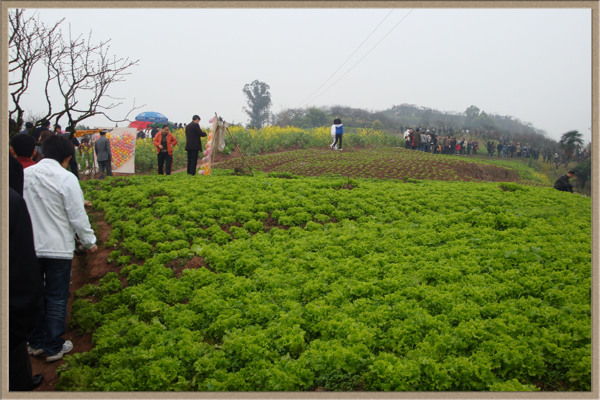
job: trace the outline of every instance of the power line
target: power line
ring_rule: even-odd
[[[344,61],[331,75],[331,76],[324,81],[321,85],[304,100],[300,104],[306,103],[312,96],[316,93],[336,74],[348,61],[363,45],[381,25],[391,14],[394,10],[392,9],[379,23],[363,41]]]
[[[361,58],[353,65],[340,77],[327,88],[316,97],[312,99],[312,101],[316,100],[324,94],[342,79],[355,67],[368,55],[388,36],[409,16],[412,12],[414,10],[410,10],[388,33],[384,36]]]

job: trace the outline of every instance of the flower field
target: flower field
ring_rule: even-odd
[[[89,284],[76,291],[70,323],[83,332],[93,332],[91,351],[67,355],[59,373],[58,391],[478,391],[591,390],[591,199],[515,182],[447,182],[443,180],[380,180],[349,177],[337,170],[338,175],[309,177],[311,165],[286,168],[287,180],[277,168],[251,176],[233,176],[230,170],[215,169],[213,176],[138,176],[81,182],[87,198],[110,226],[110,235],[102,245],[111,249],[107,262],[114,268],[95,285]]]
[[[239,126],[232,126],[228,128],[231,136],[227,135],[225,139],[226,145],[225,152],[230,153],[234,148],[231,138],[233,137],[243,153],[247,155],[255,155],[295,148],[326,148],[331,141],[330,127],[318,128],[308,130],[294,127],[281,127],[269,126],[259,130],[255,129],[245,129]],[[381,145],[394,146],[399,145],[398,138],[370,129],[357,129],[344,135],[345,143],[349,146],[359,146],[374,145],[381,140]],[[157,173],[157,158],[156,151],[151,138],[135,140],[135,172],[140,173]],[[186,140],[184,130],[176,130],[172,132],[180,143],[174,147],[173,162],[173,171],[186,167],[187,155],[185,151],[185,144]],[[202,138],[203,148],[206,144],[206,138]]]

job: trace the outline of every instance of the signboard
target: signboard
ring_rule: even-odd
[[[115,128],[106,134],[106,137],[109,138],[111,147],[112,159],[111,165],[113,173],[120,173],[131,174],[135,173],[135,148],[137,128]],[[100,134],[96,132],[93,136],[94,141],[99,138]],[[97,162],[95,159],[95,164],[97,168]]]

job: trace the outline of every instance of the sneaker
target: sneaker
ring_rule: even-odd
[[[32,376],[32,383],[31,390],[33,390],[39,387],[43,381],[43,375],[39,374],[37,374]]]
[[[73,349],[73,345],[71,341],[67,340],[66,340],[63,345],[62,350],[57,353],[53,355],[49,356],[46,357],[46,361],[49,362],[55,361],[60,359],[64,356],[63,355],[69,352]]]
[[[44,350],[40,348],[40,349],[33,348],[29,346],[28,347],[28,354],[35,356],[36,356],[40,355],[44,353]]]

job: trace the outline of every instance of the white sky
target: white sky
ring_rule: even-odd
[[[189,123],[193,114],[200,114],[204,126],[215,112],[228,121],[247,123],[243,86],[256,79],[269,84],[274,114],[286,108],[340,105],[379,111],[404,102],[445,111],[462,112],[472,104],[488,113],[512,116],[545,131],[556,140],[565,132],[575,129],[582,133],[586,142],[591,139],[592,111],[591,9],[429,9],[423,8],[317,9],[201,9],[65,9],[38,9],[40,17],[48,23],[64,18],[74,32],[87,34],[91,29],[94,41],[111,39],[112,54],[141,60],[124,82],[117,83],[109,90],[112,96],[125,98],[124,105],[110,114],[116,119],[123,118],[133,103],[146,106],[130,115],[130,120],[143,111],[159,111],[175,122]],[[34,112],[44,109],[41,95],[32,90],[23,109]],[[115,126],[104,118],[93,117],[83,123],[92,126]]]

